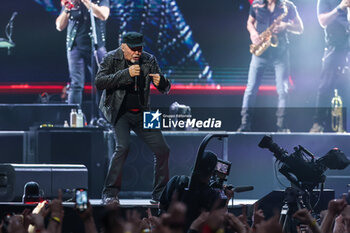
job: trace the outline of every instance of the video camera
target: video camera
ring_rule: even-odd
[[[344,153],[337,148],[332,149],[324,156],[316,160],[315,159],[313,154],[302,146],[294,147],[295,152],[288,156],[288,152],[273,142],[272,137],[265,135],[259,144],[259,147],[268,149],[273,153],[276,158],[282,165],[279,171],[292,183],[303,190],[311,191],[319,184],[325,182],[326,177],[323,173],[328,169],[336,169],[340,170],[346,168],[350,163],[350,162],[344,154]],[[305,157],[305,154],[309,156],[312,160],[307,160]]]
[[[215,169],[214,173],[211,178],[210,186],[213,188],[223,189],[223,185],[226,180],[227,182],[227,178],[229,175],[231,167],[231,162],[218,159]]]

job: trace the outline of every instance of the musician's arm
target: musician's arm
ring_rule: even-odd
[[[256,24],[256,20],[253,16],[249,15],[247,22],[247,29],[250,34],[250,38],[252,42],[252,43],[257,44],[259,41],[259,34],[256,29],[255,24]]]
[[[294,34],[298,34],[298,35],[303,33],[304,28],[303,23],[297,11],[296,12],[296,17],[292,20],[290,20],[287,24],[287,28],[286,26],[287,31],[292,33]]]
[[[273,33],[275,33],[277,34],[281,32],[287,31],[294,34],[302,34],[304,29],[302,20],[301,19],[295,6],[293,4],[289,6],[289,13],[292,14],[292,18],[291,18],[286,22],[282,21],[279,23],[272,29]]]
[[[331,11],[326,13],[319,14],[318,17],[319,24],[320,24],[322,28],[326,28],[338,15],[339,13],[337,9],[338,8],[336,8]]]
[[[81,0],[82,2],[87,8],[88,9],[92,8],[93,14],[95,17],[99,18],[99,19],[104,21],[108,19],[110,12],[110,8],[106,6],[100,6],[94,3],[93,3],[89,0]]]
[[[66,9],[62,11],[60,15],[56,18],[56,28],[58,31],[62,31],[63,30],[67,27],[70,13],[69,14],[69,10]]]
[[[318,20],[321,27],[326,28],[329,24],[333,22],[340,13],[341,11],[345,11],[348,6],[349,8],[350,4],[350,1],[348,0],[342,0],[340,4],[337,7],[330,11],[329,12],[321,13],[318,14]],[[318,3],[318,12],[320,9],[320,0]]]

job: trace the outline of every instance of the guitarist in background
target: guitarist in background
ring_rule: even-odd
[[[110,15],[109,0],[75,0],[71,1],[67,0],[61,0],[62,10],[56,21],[56,30],[61,31],[67,27],[67,34],[66,41],[68,64],[70,80],[71,81],[68,93],[68,104],[82,104],[82,94],[83,92],[85,79],[90,81],[89,77],[91,69],[92,38],[90,37],[91,31],[91,23],[89,9],[91,8],[95,17],[96,31],[98,44],[97,55],[99,62],[101,61],[106,52],[105,44],[106,30],[106,21]]]
[[[342,70],[346,64],[346,57],[349,50],[349,23],[347,19],[347,12],[350,6],[350,0],[318,0],[318,4],[317,11],[319,24],[324,28],[326,46],[324,51],[324,55],[322,59],[322,66],[320,79],[316,99],[316,113],[314,117],[314,123],[309,132],[313,133],[323,132],[327,115],[327,109],[324,107],[329,107],[333,95],[336,82]]]
[[[250,38],[253,44],[257,44],[261,43],[262,39],[259,35],[269,28],[269,27],[278,17],[287,12],[282,21],[272,28],[272,33],[277,35],[278,41],[277,47],[269,47],[261,56],[252,55],[248,76],[248,83],[244,94],[241,115],[241,125],[237,131],[240,132],[251,131],[251,125],[252,109],[255,105],[255,101],[259,86],[260,86],[264,71],[268,65],[272,65],[275,70],[277,92],[278,94],[278,109],[276,114],[277,118],[277,130],[280,132],[289,132],[285,124],[285,111],[288,89],[289,64],[288,41],[287,32],[298,34],[303,33],[303,25],[295,6],[292,2],[285,0],[254,0],[251,6],[247,24],[247,28],[250,34]]]

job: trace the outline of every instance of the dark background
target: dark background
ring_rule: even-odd
[[[58,32],[55,28],[55,22],[58,12],[48,10],[34,0],[11,0],[2,5],[0,9],[0,37],[5,37],[5,27],[14,11],[19,12],[14,22],[13,37],[16,47],[11,50],[11,55],[7,55],[7,49],[0,48],[0,84],[11,82],[23,83],[38,82],[68,82],[68,73],[65,43],[66,31]],[[240,68],[248,69],[250,58],[249,48],[250,40],[246,28],[249,6],[248,0],[176,0],[178,6],[186,22],[190,27],[193,33],[193,39],[200,45],[204,58],[214,70]],[[314,101],[317,88],[324,43],[323,31],[317,22],[316,9],[317,0],[294,0],[304,24],[305,29],[303,35],[297,36],[291,35],[291,72],[294,83],[291,93],[291,106],[302,107],[314,107]],[[229,160],[239,165],[238,169],[231,171],[230,181],[235,185],[251,185],[251,180],[268,175],[269,184],[260,181],[256,188],[257,192],[263,190],[269,191],[275,186],[273,178],[272,157],[271,152],[265,151],[267,155],[260,155],[261,149],[256,147],[262,135],[252,135],[248,134],[239,139],[233,138],[233,148]],[[153,106],[168,106],[175,101],[193,107],[240,107],[242,96],[179,95],[170,95],[165,97],[152,99]],[[334,145],[341,148],[346,152],[347,138],[339,144],[338,136],[334,136],[334,140],[328,141],[329,137],[315,138],[306,135],[295,134],[293,142],[287,135],[276,136],[276,142],[291,152],[290,146],[301,144],[318,155],[322,155]],[[178,144],[169,140],[171,148],[179,148],[185,152],[171,153],[183,155],[183,159],[172,160],[171,174],[182,169],[190,172],[189,164],[193,164],[193,156],[202,138],[202,134],[193,141],[186,138],[178,138],[187,142],[188,148],[182,141]],[[107,22],[107,50],[115,49],[118,45],[120,29],[119,17],[113,14]],[[306,131],[311,127],[311,109],[291,117],[291,126],[296,121],[304,124]],[[274,111],[269,115],[258,113],[259,119],[265,123],[261,126],[274,128]],[[142,172],[138,173],[139,177],[151,181],[148,176],[153,167],[149,163],[150,156],[146,155],[147,164],[142,164]],[[276,106],[276,96],[266,96],[258,99],[258,106]],[[237,129],[239,122],[239,108],[237,108],[232,116],[232,130]],[[243,180],[231,180],[236,177],[241,178],[240,174],[251,169],[253,165],[256,172],[252,173]],[[37,0],[38,2],[47,1],[59,9],[59,0]],[[139,156],[144,156],[143,147],[135,147]],[[0,95],[0,102],[5,102],[5,95]],[[255,164],[263,164],[257,171]],[[208,112],[215,114],[215,110],[209,108]],[[226,119],[230,122],[230,116],[225,114]],[[124,178],[134,178],[124,174]],[[125,185],[134,183],[129,180]],[[136,157],[128,156],[139,161]],[[262,169],[268,169],[268,173]],[[256,197],[262,197],[261,193]],[[305,112],[310,114],[306,116]]]
[[[68,73],[65,44],[66,31],[58,32],[55,28],[55,22],[58,12],[48,10],[33,0],[12,0],[3,5],[0,10],[0,37],[5,37],[5,27],[14,10],[18,12],[14,22],[13,40],[17,45],[11,51],[11,55],[7,56],[7,49],[0,48],[0,82],[68,82]],[[193,39],[199,43],[205,59],[214,71],[218,69],[248,68],[250,60],[249,46],[250,42],[248,33],[246,29],[246,22],[250,5],[248,0],[204,0],[200,1],[188,0],[177,0],[178,6],[186,22],[190,27],[193,33]],[[304,24],[305,30],[303,34],[299,36],[291,35],[291,72],[294,83],[292,105],[301,106],[313,106],[318,80],[324,43],[323,31],[317,22],[316,9],[317,1],[294,0]],[[116,15],[112,15],[107,24],[107,51],[118,47],[120,22]],[[59,1],[46,0],[52,3],[59,10]]]

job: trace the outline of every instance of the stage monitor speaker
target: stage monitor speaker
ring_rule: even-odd
[[[0,131],[0,149],[1,147],[0,163],[23,163],[26,151],[27,141],[27,136],[26,132],[20,131]]]
[[[27,182],[34,181],[38,183],[43,193],[43,197],[50,199],[57,196],[58,189],[67,190],[78,188],[83,188],[88,189],[88,173],[87,168],[83,165],[73,165],[65,164],[59,165],[47,164],[43,165],[37,164],[0,164],[0,201],[21,201],[24,190],[24,186]]]
[[[276,210],[281,211],[281,209],[284,203],[285,193],[283,190],[274,190],[259,200],[259,209],[262,209],[266,218],[267,219],[273,216],[274,215]],[[314,205],[318,202],[317,206],[315,206],[314,210],[316,213],[320,213],[322,210],[326,210],[328,207],[328,202],[333,199],[334,199],[335,195],[334,190],[330,189],[325,189],[320,197],[320,190],[318,190],[314,189],[311,196],[310,201],[311,207],[314,207]]]
[[[109,154],[113,153],[114,146],[113,133],[100,128],[91,128],[87,127],[81,128],[57,128],[53,127],[41,128],[35,128],[33,127],[31,132],[30,144],[34,147],[29,151],[34,151],[34,158],[29,161],[31,163],[63,164],[82,164],[86,166],[89,172],[89,198],[101,198],[101,195],[108,164],[108,158]]]

